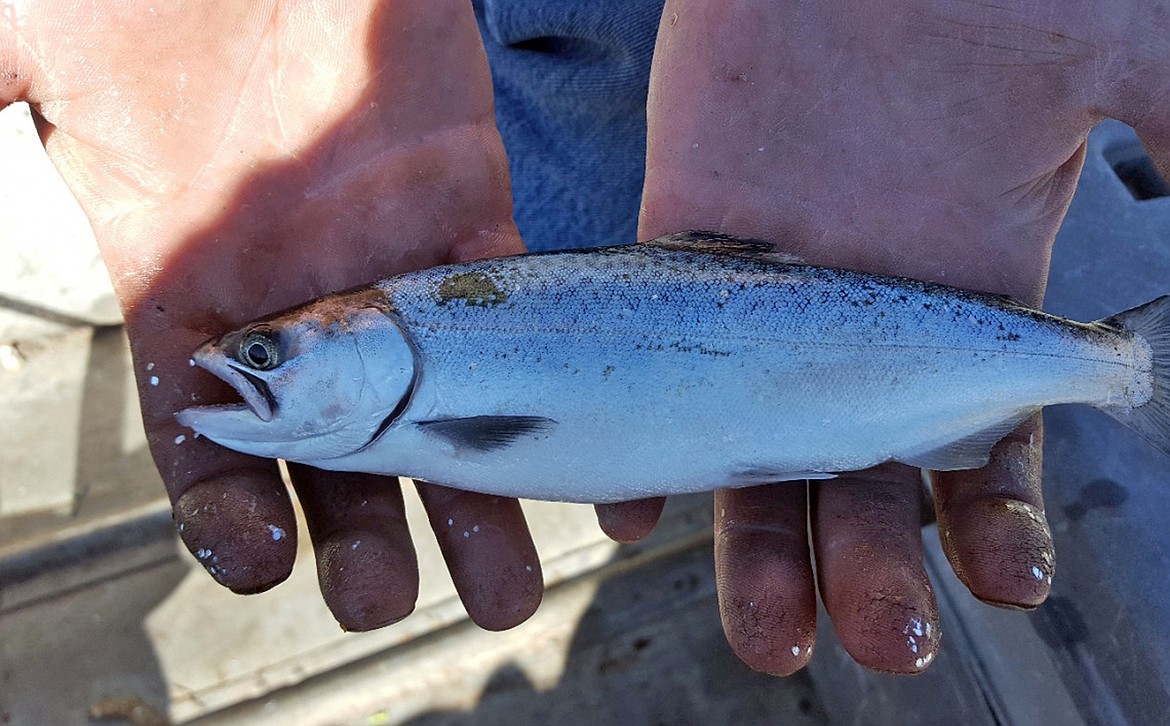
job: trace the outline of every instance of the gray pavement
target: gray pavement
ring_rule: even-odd
[[[931,527],[924,530],[930,569],[943,611],[943,653],[925,676],[900,678],[865,672],[845,658],[823,616],[814,663],[799,677],[775,680],[749,672],[730,655],[719,629],[710,556],[709,497],[673,499],[662,524],[647,542],[622,548],[601,538],[588,507],[526,503],[550,591],[533,620],[505,634],[482,633],[466,622],[416,500],[407,501],[424,579],[417,612],[401,624],[374,633],[342,634],[321,603],[309,554],[302,550],[293,579],[266,594],[240,598],[218,588],[176,542],[138,420],[124,338],[102,299],[109,287],[92,276],[93,250],[83,231],[20,226],[32,213],[23,191],[45,204],[71,203],[44,168],[20,178],[45,184],[0,184],[0,268],[23,271],[18,285],[0,277],[0,429],[7,433],[0,454],[0,724],[85,724],[95,716],[122,723],[497,723],[571,721],[575,723],[942,723],[1163,723],[1170,698],[1170,527],[1170,465],[1137,438],[1092,410],[1056,408],[1047,415],[1046,493],[1060,561],[1052,599],[1033,614],[999,611],[975,602],[950,574]],[[1094,132],[1080,190],[1057,243],[1048,309],[1087,321],[1170,291],[1170,202],[1150,174],[1128,128],[1107,123]],[[54,282],[37,283],[28,238],[61,240],[72,234],[80,261]],[[6,171],[44,162],[28,151],[29,133],[9,110],[0,121],[0,158]]]

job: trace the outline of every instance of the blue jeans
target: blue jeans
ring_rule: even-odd
[[[644,172],[646,133],[646,99],[650,62],[664,0],[475,0],[474,5],[492,72],[498,124],[511,166],[515,219],[529,249],[536,251],[634,243]]]

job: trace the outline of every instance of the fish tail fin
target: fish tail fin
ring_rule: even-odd
[[[1170,295],[1165,295],[1143,305],[1131,309],[1101,321],[1109,326],[1133,332],[1148,343],[1152,352],[1151,370],[1152,388],[1150,400],[1139,406],[1113,406],[1101,407],[1104,411],[1133,430],[1166,455],[1170,457]]]

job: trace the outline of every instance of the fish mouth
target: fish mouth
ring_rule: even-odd
[[[224,404],[212,406],[196,407],[186,410],[211,409],[223,411],[232,410],[249,410],[261,421],[268,422],[272,420],[277,408],[277,402],[267,382],[261,377],[241,368],[239,364],[225,354],[214,341],[200,347],[192,356],[194,363],[232,386],[243,399],[243,404]]]

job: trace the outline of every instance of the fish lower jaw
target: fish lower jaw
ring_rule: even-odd
[[[201,434],[208,435],[205,425],[210,418],[213,422],[215,418],[226,416],[238,416],[246,413],[256,416],[256,411],[246,403],[230,403],[189,407],[176,413],[175,418],[180,425],[190,428]]]

